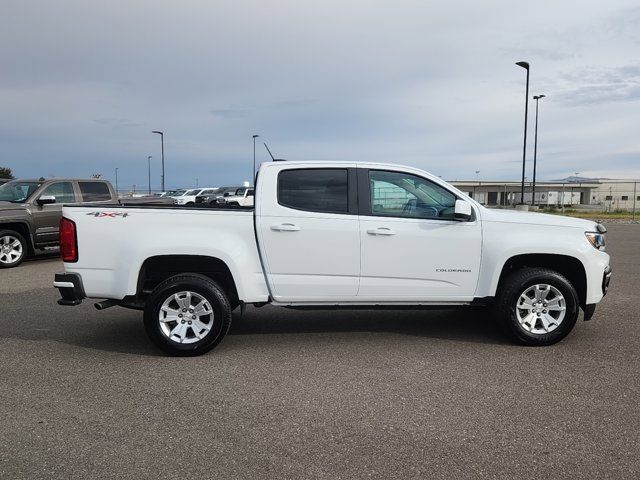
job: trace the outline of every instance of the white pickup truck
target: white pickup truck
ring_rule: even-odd
[[[60,230],[65,273],[57,274],[53,285],[61,292],[60,305],[76,305],[86,298],[106,299],[95,304],[98,310],[115,305],[144,310],[144,324],[149,337],[165,352],[176,355],[197,355],[213,349],[227,333],[236,306],[268,304],[296,308],[352,308],[356,307],[443,308],[454,306],[486,306],[513,339],[527,345],[550,345],[562,339],[573,329],[581,308],[587,321],[607,291],[611,274],[603,225],[584,220],[536,213],[487,209],[439,178],[418,169],[388,164],[316,162],[275,162],[262,165],[257,179],[255,208],[210,209],[167,206],[64,206]]]

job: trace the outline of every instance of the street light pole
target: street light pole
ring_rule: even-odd
[[[161,164],[162,164],[161,168],[162,172],[161,177],[161,188],[164,193],[165,189],[165,168],[164,153],[164,149],[163,132],[161,131],[152,131],[152,133],[157,134],[159,134],[161,139]]]
[[[148,156],[148,194],[151,195],[151,160],[152,156]]]
[[[533,96],[533,98],[536,102],[535,129],[534,140],[534,158],[533,175],[532,198],[532,205],[536,205],[535,197],[536,177],[537,155],[537,147],[538,125],[538,107],[539,99],[545,98],[544,94]]]
[[[116,167],[115,170],[115,183],[116,195],[118,191],[118,167]]]
[[[527,128],[528,106],[529,86],[529,82],[530,66],[528,62],[520,61],[515,64],[527,70],[526,81],[525,108],[524,131],[523,154],[522,174],[521,193],[521,200],[520,204],[524,204],[525,175],[526,155]]]
[[[256,164],[256,139],[260,136],[255,134],[253,136],[253,166],[252,181],[255,187]]]

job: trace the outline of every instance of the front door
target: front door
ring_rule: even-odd
[[[35,228],[35,244],[41,244],[58,243],[58,237],[59,223],[62,213],[62,207],[64,203],[76,203],[76,195],[74,191],[73,183],[69,181],[62,181],[50,184],[39,194],[37,195],[36,199],[42,196],[52,196],[56,198],[56,202],[52,204],[38,205],[35,199],[32,208],[32,216]]]
[[[416,175],[396,171],[359,169],[359,188],[366,197],[361,203],[365,211],[360,211],[361,263],[361,279],[358,297],[362,301],[371,300],[395,302],[434,301],[467,301],[473,298],[478,279],[481,256],[481,226],[479,221],[474,220],[466,222],[453,220],[456,195],[437,183]]]
[[[260,193],[261,211],[257,218],[260,249],[272,295],[276,302],[303,302],[322,303],[332,301],[352,301],[356,299],[359,280],[360,258],[360,238],[357,209],[355,168],[317,168],[265,169],[264,190]]]

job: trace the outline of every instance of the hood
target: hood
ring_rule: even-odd
[[[588,231],[596,231],[597,222],[578,218],[534,212],[527,212],[514,210],[494,209],[483,208],[482,213],[482,220],[486,221],[538,225],[578,228]]]
[[[24,210],[24,206],[23,204],[7,202],[8,201],[0,201],[0,212],[14,210]]]

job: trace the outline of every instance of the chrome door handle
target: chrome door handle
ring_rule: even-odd
[[[372,229],[368,229],[367,232],[368,234],[373,235],[390,236],[395,235],[395,231],[389,228],[384,227],[380,227],[378,228]]]
[[[276,231],[283,231],[290,232],[299,231],[300,227],[296,225],[289,223],[283,223],[285,224],[273,225],[271,226],[271,230]]]

